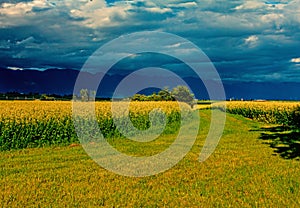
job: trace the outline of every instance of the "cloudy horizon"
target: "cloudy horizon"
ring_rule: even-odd
[[[160,31],[175,34],[189,40],[201,49],[212,60],[223,81],[290,82],[300,82],[300,4],[299,0],[263,1],[254,0],[250,1],[237,0],[233,1],[208,0],[200,1],[174,0],[163,1],[157,0],[106,1],[102,0],[32,0],[12,0],[0,3],[0,47],[1,67],[12,69],[36,69],[43,70],[49,68],[65,68],[80,69],[88,58],[94,52],[104,44],[123,35],[143,31]],[[172,66],[177,69],[181,66],[174,62]]]

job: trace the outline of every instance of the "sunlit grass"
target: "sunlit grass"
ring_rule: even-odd
[[[0,153],[0,207],[97,207],[101,206],[112,207],[256,207],[299,207],[300,185],[300,162],[295,160],[287,160],[275,154],[269,146],[259,139],[261,132],[256,130],[263,125],[236,115],[228,115],[224,134],[216,150],[209,159],[202,163],[198,163],[198,157],[205,140],[209,125],[209,110],[201,111],[201,126],[197,140],[191,151],[183,160],[170,170],[154,176],[142,178],[136,178],[120,176],[106,170],[97,165],[84,151],[80,146],[70,147],[54,147],[8,151]],[[148,146],[143,149],[145,155],[149,154],[160,145],[165,145],[173,139],[170,135],[151,143],[153,147]],[[125,147],[131,151],[142,151],[139,149]],[[125,145],[121,141],[115,145]]]
[[[202,109],[200,110],[206,109],[210,109],[211,108],[211,104],[199,104],[194,107],[196,109]]]

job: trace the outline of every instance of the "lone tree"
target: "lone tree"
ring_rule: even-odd
[[[96,91],[94,90],[90,90],[90,91],[87,89],[81,89],[80,92],[80,96],[82,101],[95,101],[96,93]]]
[[[179,85],[173,89],[171,93],[174,98],[178,101],[187,103],[188,104],[192,107],[195,105],[194,95],[192,94],[187,86],[183,86]]]
[[[80,92],[81,100],[84,101],[89,101],[89,93],[88,89],[81,89]]]
[[[96,97],[96,91],[94,90],[90,90],[89,95],[89,100],[91,101],[95,101]]]

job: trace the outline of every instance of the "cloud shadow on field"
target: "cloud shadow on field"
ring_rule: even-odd
[[[263,131],[260,136],[260,139],[264,140],[266,144],[269,144],[271,148],[274,148],[274,152],[280,155],[282,158],[287,159],[293,159],[300,160],[300,129],[292,128],[287,126],[281,125],[280,126],[266,127],[264,127],[260,128],[260,131]]]

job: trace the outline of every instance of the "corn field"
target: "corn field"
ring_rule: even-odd
[[[0,101],[0,150],[5,150],[18,149],[30,147],[39,147],[53,145],[66,145],[79,142],[75,129],[73,121],[72,106],[72,102],[62,101]],[[166,114],[167,121],[163,134],[169,134],[176,133],[180,125],[182,113],[177,102],[131,102],[129,106],[129,118],[135,128],[142,130],[148,129],[152,122],[163,122],[159,120],[164,118],[161,113],[156,113],[151,110],[159,108]],[[113,116],[122,120],[126,112],[119,110],[116,115],[112,115],[111,110],[112,102],[95,102],[95,109],[97,122],[104,138],[122,138],[123,136],[118,130],[114,123]],[[156,120],[150,122],[149,115],[151,111],[156,115],[153,116]],[[191,112],[187,104],[184,111],[189,114]],[[84,109],[84,103],[82,105]]]
[[[299,128],[300,126],[300,102],[267,101],[263,102],[253,101],[231,101],[226,103],[226,112],[233,114],[238,114],[251,119],[267,123],[276,124],[280,124],[287,125]],[[213,107],[214,108],[220,109],[224,111],[225,109],[218,104],[214,104]]]

